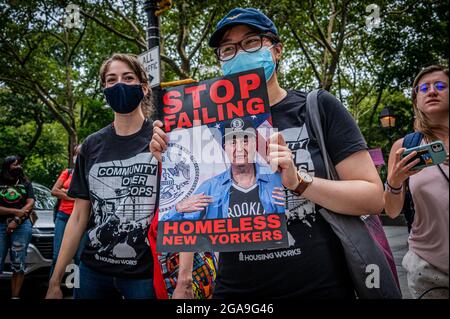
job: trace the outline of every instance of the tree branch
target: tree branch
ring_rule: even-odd
[[[330,44],[327,40],[321,28],[319,23],[316,18],[314,14],[313,7],[314,9],[314,1],[310,1],[310,17],[316,27],[317,31],[318,31],[319,37],[326,48],[330,53],[335,54],[335,50],[332,48]]]
[[[147,44],[136,38],[121,32],[110,26],[105,23],[96,17],[89,14],[82,10],[80,10],[81,14],[92,20],[104,28],[120,37],[132,42],[136,43],[141,49],[146,50],[147,48]]]
[[[26,37],[25,40],[29,49],[26,55],[23,60],[22,60],[25,65],[26,63],[30,57],[32,53],[35,49],[39,47],[39,44],[44,37],[43,36],[39,38],[36,45],[32,46]]]
[[[372,83],[368,90],[364,93],[362,93],[360,98],[356,100],[356,105],[359,105],[362,101],[363,99],[367,97],[370,92],[372,92],[373,88],[375,87],[376,83]]]
[[[31,152],[34,147],[36,146],[37,142],[40,137],[42,133],[43,125],[43,121],[41,118],[41,116],[38,111],[35,110],[34,113],[34,118],[37,126],[36,130],[32,139],[28,145],[27,150],[28,148],[28,152]]]
[[[136,24],[130,19],[125,15],[118,10],[115,9],[109,1],[106,1],[107,4],[110,10],[115,14],[119,16],[127,22],[131,27],[139,38],[139,41],[141,41],[144,43],[145,43],[145,39],[142,35],[142,30],[136,26]]]
[[[2,36],[0,34],[0,38],[2,41],[4,43],[9,47],[10,51],[13,55],[17,62],[22,66],[24,65],[23,61],[18,52],[17,53],[15,49],[9,42],[9,41]]]
[[[32,79],[31,76],[28,71],[25,71],[29,74],[29,78],[26,80],[28,81],[34,85],[35,87],[39,88],[39,91],[46,96],[46,98],[52,102],[56,108],[62,111],[70,116],[70,111],[66,108],[58,103],[58,102],[54,100],[49,92],[43,88],[43,86],[37,81]]]
[[[378,89],[378,92],[376,101],[372,108],[370,117],[369,118],[369,132],[372,130],[374,119],[376,113],[379,105],[381,101],[384,90],[384,86],[381,80],[381,83]],[[370,144],[372,134],[369,134],[367,143]]]
[[[69,134],[75,134],[74,130],[64,118],[57,110],[53,104],[54,103],[50,100],[48,98],[41,90],[38,85],[35,83],[34,89],[41,101],[48,107],[51,112],[55,117],[63,126]]]
[[[182,64],[181,67],[184,72],[188,73],[190,65],[189,64],[189,60],[185,50],[187,38],[187,21],[185,9],[185,4],[183,0],[178,7],[179,9],[179,28],[180,30],[178,34],[177,41],[176,45],[177,51],[181,59]]]
[[[330,66],[328,70],[329,80],[329,84],[327,89],[328,91],[331,87],[331,82],[335,72],[338,61],[340,57],[340,54],[342,50],[345,38],[345,29],[347,22],[347,1],[344,1],[342,11],[342,20],[340,26],[340,32],[337,46],[336,50],[333,55],[333,52],[332,55],[332,60]]]
[[[306,28],[302,27],[300,28],[302,28],[302,32],[306,34],[310,37],[314,39],[317,43],[325,49],[327,49],[326,45],[315,35],[307,30]]]
[[[312,68],[316,78],[317,79],[320,84],[321,82],[321,78],[319,73],[316,68],[314,63],[306,50],[306,49],[302,41],[294,29],[288,21],[287,23],[288,25],[295,38],[298,42],[302,51],[305,55],[306,58],[308,62]]]
[[[212,22],[214,21],[217,11],[217,9],[215,8],[212,13],[210,17],[203,30],[202,34],[200,38],[189,55],[188,58],[190,61],[199,49],[202,43],[203,42],[212,26]]]
[[[189,74],[185,73],[176,63],[176,62],[165,55],[161,54],[160,56],[162,61],[168,64],[180,78],[184,79],[189,78]]]
[[[60,42],[63,44],[65,44],[65,40],[58,35],[52,32],[48,31],[47,32],[47,33],[54,37]]]
[[[28,71],[23,61],[20,57],[20,56],[10,44],[6,42],[10,49],[10,51],[19,64],[21,68],[24,73],[24,81],[27,81],[33,84],[32,88],[33,88],[37,85],[40,88],[41,92],[45,92],[49,100],[50,100],[56,105],[63,111],[69,115],[69,111],[63,107],[59,105],[43,87],[37,81],[33,80],[32,74]],[[1,39],[4,40],[3,36]]]
[[[80,34],[79,39],[78,37],[77,41],[72,48],[68,56],[68,61],[70,62],[72,59],[74,53],[77,47],[80,43],[85,33],[86,28],[86,24]]]
[[[32,86],[28,86],[22,81],[17,80],[1,76],[0,77],[0,81],[4,81],[7,85],[9,82],[14,83],[22,87],[27,87],[25,88],[33,89],[33,87]]]
[[[338,82],[338,83],[339,101],[340,99],[341,103],[343,103],[342,92],[341,74],[341,70],[340,65],[338,60],[337,70]]]

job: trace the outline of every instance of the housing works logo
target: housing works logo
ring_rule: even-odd
[[[239,253],[239,261],[242,262],[246,262],[261,261],[275,259],[285,258],[299,255],[301,254],[301,250],[300,248],[297,248],[293,249],[286,250],[255,254],[245,254],[242,252]]]

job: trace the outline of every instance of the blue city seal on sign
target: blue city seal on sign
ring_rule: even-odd
[[[160,202],[160,212],[165,212],[172,208],[176,203],[190,196],[195,190],[199,180],[199,166],[193,155],[183,146],[173,143],[169,143],[168,151],[164,155],[162,160],[163,164],[161,179]]]

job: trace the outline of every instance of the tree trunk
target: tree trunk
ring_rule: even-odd
[[[77,144],[77,135],[75,134],[70,134],[69,132],[68,145],[68,152],[69,156],[68,161],[68,166],[69,168],[73,168],[74,167],[73,156],[75,155],[74,151],[75,147]]]

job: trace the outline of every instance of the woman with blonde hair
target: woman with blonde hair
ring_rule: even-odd
[[[148,150],[148,140],[152,137],[153,124],[149,117],[153,110],[149,82],[145,71],[135,55],[125,54],[115,54],[104,62],[100,70],[100,79],[107,102],[114,112],[114,122],[89,136],[83,144],[77,159],[71,183],[67,195],[75,200],[73,211],[67,224],[60,251],[53,274],[50,280],[47,298],[62,298],[60,284],[67,266],[75,254],[83,234],[87,232],[87,242],[82,253],[79,268],[79,286],[74,289],[74,297],[78,299],[106,299],[115,298],[150,299],[155,297],[153,286],[153,260],[147,237],[148,230],[155,212],[158,182],[158,162]]]
[[[449,113],[448,70],[434,64],[423,69],[416,77],[413,84],[412,99],[415,117],[414,132],[396,141],[392,147],[389,158],[388,173],[384,195],[386,213],[392,218],[398,217],[403,208],[405,191],[408,181],[414,204],[415,215],[408,241],[409,249],[403,260],[402,265],[407,270],[408,286],[413,298],[448,298],[449,278],[449,169],[448,163],[449,137]],[[401,160],[401,155],[405,150],[413,146],[427,144],[439,140],[443,142],[447,153],[447,159],[444,163],[424,168],[420,170],[411,170],[419,162],[419,158],[411,161],[418,152],[413,152]]]

